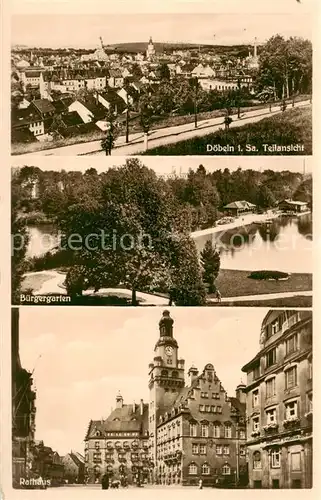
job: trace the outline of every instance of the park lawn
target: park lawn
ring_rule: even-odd
[[[22,283],[21,288],[22,293],[24,293],[31,290],[32,292],[36,292],[41,289],[42,285],[47,281],[53,278],[50,274],[37,274],[35,275],[25,276]]]
[[[216,282],[217,287],[220,291],[222,298],[273,293],[292,292],[312,291],[312,274],[308,273],[292,273],[287,281],[275,281],[255,280],[248,277],[252,271],[221,269]],[[210,295],[208,296],[214,298],[216,295]]]
[[[312,307],[312,296],[301,296],[299,295],[294,297],[289,297],[274,299],[246,301],[234,301],[226,302],[222,303],[212,302],[207,303],[207,306],[215,306],[246,307],[286,307],[290,308],[297,307]]]
[[[227,131],[223,129],[211,134],[182,141],[172,144],[152,148],[141,155],[209,155],[207,148],[208,144],[234,147],[234,151],[228,148],[215,154],[224,155],[224,154],[233,155],[260,155],[264,154],[263,144],[284,146],[299,145],[304,145],[304,152],[300,151],[274,151],[267,153],[271,155],[293,155],[312,154],[312,113],[310,105],[309,107],[289,109],[282,113],[270,117],[264,118],[260,121],[233,128]],[[246,145],[256,146],[256,151],[246,151]]]

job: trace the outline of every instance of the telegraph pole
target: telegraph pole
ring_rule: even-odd
[[[129,141],[129,106],[128,93],[126,89],[126,102],[127,106],[126,113],[126,143],[130,142]]]

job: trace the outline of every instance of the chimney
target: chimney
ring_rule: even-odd
[[[241,383],[237,386],[236,391],[236,398],[242,403],[246,404],[246,395],[245,390],[246,386],[241,380]]]
[[[188,373],[189,381],[189,385],[191,385],[197,377],[199,373],[198,369],[193,365],[192,365],[189,370]]]
[[[143,399],[141,399],[140,402],[140,414],[142,417],[143,413]]]
[[[134,400],[133,404],[133,408],[132,406],[133,412],[134,414],[136,410],[136,405]]]
[[[119,391],[116,397],[116,408],[122,408],[123,406],[123,398],[120,393]]]

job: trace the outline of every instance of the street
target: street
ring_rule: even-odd
[[[216,118],[199,121],[196,129],[193,123],[153,130],[149,134],[148,147],[153,148],[179,142],[185,140],[206,135],[215,132],[224,127],[224,117],[216,117]],[[54,155],[63,156],[105,155],[105,152],[101,150],[100,140],[90,142],[77,144],[44,150],[26,154],[20,156],[50,156]],[[143,132],[130,134],[128,144],[125,143],[125,136],[119,137],[116,141],[116,146],[112,151],[112,155],[117,156],[135,155],[144,152],[144,141]],[[251,123],[257,122],[269,116],[282,113],[279,103],[277,106],[272,106],[271,113],[268,108],[250,111],[246,113],[241,113],[241,118],[237,118],[237,114],[231,115],[233,122],[230,124],[230,128],[238,127]],[[295,103],[295,107],[311,106],[310,100],[306,100]],[[292,109],[292,105],[288,105],[288,109]]]

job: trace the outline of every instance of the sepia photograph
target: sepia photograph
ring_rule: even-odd
[[[153,308],[126,309],[120,316],[117,309],[95,308],[59,309],[59,314],[53,308],[12,308],[12,443],[13,487],[24,489],[48,489],[59,486],[59,493],[111,488],[124,489],[208,488],[281,489],[312,487],[312,393],[312,312],[304,310],[234,309],[181,309],[161,310]]]
[[[312,155],[312,14],[303,2],[293,0],[287,13],[267,13],[243,12],[189,14],[184,12],[185,4],[179,5],[175,14],[77,14],[34,14],[13,14],[11,30],[11,138],[13,155],[57,155],[61,156],[98,155],[271,155]],[[224,4],[223,0],[217,2],[218,9]]]
[[[310,157],[282,158],[261,157],[205,159],[202,165],[196,158],[155,158],[151,157],[98,161],[75,158],[36,158],[27,164],[12,159],[12,303],[18,305],[205,306],[312,307],[312,166]]]

